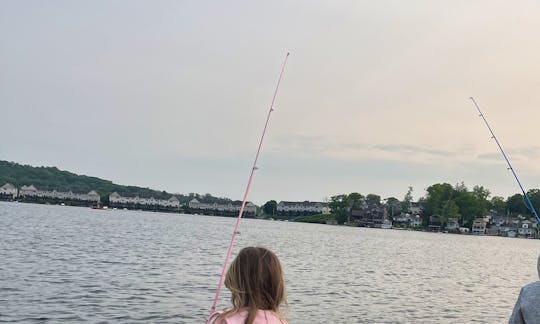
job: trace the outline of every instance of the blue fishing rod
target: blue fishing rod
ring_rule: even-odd
[[[508,166],[508,168],[512,173],[518,184],[522,192],[529,209],[536,219],[538,224],[540,225],[540,218],[537,213],[528,195],[525,191],[515,171],[510,162],[501,145],[490,126],[481,110],[473,97],[470,97],[475,106],[479,113],[479,115],[483,120],[485,124],[489,130],[498,147],[504,158]]]

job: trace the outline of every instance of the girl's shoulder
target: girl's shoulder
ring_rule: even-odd
[[[206,324],[226,324],[228,323],[226,319],[227,318],[222,317],[228,312],[225,310],[223,311],[217,311],[212,314],[207,321]]]
[[[256,317],[253,323],[256,324],[287,324],[287,322],[279,317],[277,314],[269,310],[258,310]],[[216,324],[244,324],[248,316],[248,311],[244,309],[236,313],[223,319],[216,319],[218,315],[217,314],[213,321],[209,321],[209,323]]]
[[[278,315],[273,312],[269,310],[258,310],[256,317],[253,324],[286,324],[286,322],[280,319]],[[226,318],[226,322],[224,323],[231,324],[244,324],[248,316],[248,310],[242,310],[232,316]]]

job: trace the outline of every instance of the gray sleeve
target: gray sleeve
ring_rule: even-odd
[[[525,322],[522,315],[521,310],[521,301],[523,290],[522,288],[520,292],[520,293],[515,305],[512,313],[509,320],[509,324],[524,324]]]

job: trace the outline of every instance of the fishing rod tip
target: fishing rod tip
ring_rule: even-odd
[[[289,56],[290,54],[290,52],[287,52],[286,56]]]

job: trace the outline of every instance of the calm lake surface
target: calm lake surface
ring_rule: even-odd
[[[83,208],[12,203],[0,203],[0,322],[181,323],[203,323],[211,305],[235,221],[231,218]],[[290,323],[502,323],[507,321],[522,285],[537,280],[536,260],[540,250],[540,240],[482,237],[294,223],[245,219],[242,223],[234,252],[247,245],[262,245],[274,250],[281,260],[285,272],[289,306],[287,315]],[[230,295],[223,290],[219,307],[226,308]]]

